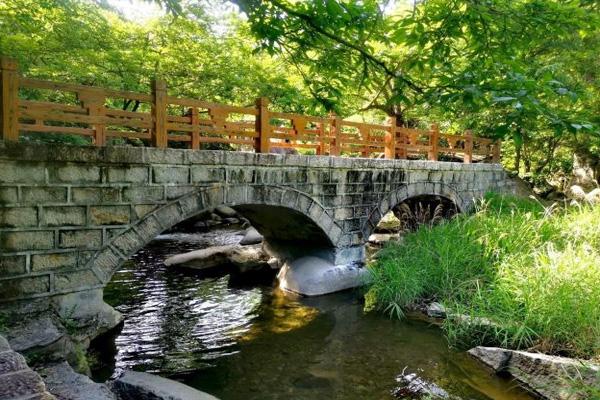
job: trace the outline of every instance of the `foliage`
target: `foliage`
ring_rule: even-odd
[[[255,98],[262,96],[270,97],[275,107],[285,111],[316,111],[310,97],[293,82],[295,78],[282,63],[270,57],[253,54],[253,41],[243,23],[234,15],[227,18],[228,30],[223,34],[213,31],[214,18],[209,16],[201,5],[180,5],[185,18],[167,14],[143,24],[125,19],[113,10],[80,0],[0,0],[0,54],[17,58],[21,73],[32,77],[107,87],[121,90],[149,92],[151,80],[156,76],[166,80],[170,94],[238,105],[253,104]],[[130,110],[140,106],[122,99],[113,99],[121,108]],[[34,93],[29,96],[53,95]]]
[[[545,208],[535,201],[489,195],[473,215],[464,215],[433,227],[423,226],[416,232],[407,235],[403,243],[389,245],[371,269],[373,283],[367,295],[368,305],[401,316],[404,308],[421,299],[434,299],[446,305],[454,316],[446,320],[445,328],[452,343],[459,345],[491,344],[514,348],[532,348],[558,354],[591,356],[600,354],[600,266],[600,232],[597,226],[600,208],[575,207],[564,209],[556,207]]]

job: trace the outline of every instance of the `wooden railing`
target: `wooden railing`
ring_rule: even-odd
[[[87,138],[89,142],[102,147],[117,140],[136,140],[157,148],[178,147],[201,149],[216,144],[223,144],[234,150],[250,150],[266,153],[287,148],[302,149],[319,155],[377,157],[394,158],[461,159],[466,163],[477,161],[499,162],[500,142],[474,136],[468,131],[463,135],[442,134],[435,124],[428,131],[398,127],[393,117],[386,125],[355,122],[341,119],[337,116],[319,117],[270,111],[268,98],[259,98],[253,107],[238,107],[192,99],[169,96],[164,81],[154,81],[151,94],[112,90],[97,87],[47,81],[20,77],[14,60],[2,57],[0,61],[0,119],[1,123],[0,140],[17,141],[20,137],[36,133],[74,135]],[[130,110],[125,105],[136,104],[135,109]],[[32,98],[44,98],[44,101],[28,100]]]

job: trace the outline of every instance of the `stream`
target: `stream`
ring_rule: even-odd
[[[412,373],[465,400],[523,400],[531,398],[509,381],[492,375],[463,352],[449,349],[442,330],[421,320],[393,320],[382,314],[364,312],[360,291],[350,291],[313,298],[303,298],[283,293],[276,288],[274,274],[238,276],[228,273],[227,268],[209,272],[189,271],[166,267],[162,261],[172,255],[209,246],[237,243],[242,236],[239,232],[223,229],[201,234],[173,234],[159,236],[122,266],[105,290],[104,299],[124,315],[125,321],[122,328],[93,342],[89,355],[94,380],[103,381],[125,369],[151,372],[177,380],[224,400],[275,399],[319,400],[324,399],[393,399],[391,392],[397,385],[394,378],[404,371]]]

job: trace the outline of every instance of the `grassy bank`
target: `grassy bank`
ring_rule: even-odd
[[[440,301],[453,313],[469,317],[447,319],[444,326],[451,343],[462,346],[495,345],[516,349],[533,348],[548,353],[597,358],[600,354],[600,207],[546,208],[532,200],[490,195],[477,208],[475,212],[432,227],[425,226],[407,235],[402,244],[391,244],[382,251],[382,256],[371,268],[373,282],[367,294],[367,307],[379,309],[400,317],[406,307],[423,299]],[[464,322],[482,320],[469,318],[486,318],[490,323]]]

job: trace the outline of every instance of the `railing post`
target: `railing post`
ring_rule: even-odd
[[[406,159],[408,158],[407,149],[407,134],[406,130],[403,127],[399,129],[399,139],[398,154],[398,158],[401,159]]]
[[[259,136],[255,140],[255,152],[260,153],[270,153],[270,117],[268,108],[269,102],[268,98],[262,97],[256,100],[257,115],[256,116],[256,125],[255,129]]]
[[[154,128],[151,136],[152,146],[159,148],[164,148],[168,147],[168,140],[166,124],[167,102],[167,91],[166,82],[162,80],[154,80],[152,83],[153,96],[152,111],[152,115],[154,124]]]
[[[102,118],[105,114],[105,98],[101,90],[89,88],[89,90],[78,92],[78,98],[82,103],[83,107],[88,109],[88,116]],[[106,142],[106,128],[104,123],[93,123],[94,133],[94,144],[97,146],[105,146]]]
[[[0,57],[0,140],[13,141],[18,141],[19,137],[19,131],[18,102],[19,79],[17,71],[17,62],[7,57]]]
[[[498,140],[493,143],[492,154],[492,162],[494,163],[498,163],[500,162],[501,150],[501,142],[502,141]]]
[[[341,153],[341,128],[340,119],[333,111],[330,115],[330,138],[333,140],[330,144],[330,156],[339,156]]]
[[[191,107],[190,110],[191,128],[192,126],[191,139],[191,149],[200,149],[200,134],[199,119],[199,115],[197,107]]]
[[[384,157],[387,159],[395,159],[396,155],[396,116],[389,117],[389,122],[390,126],[388,130],[385,135],[385,140]]]
[[[439,128],[437,124],[433,124],[431,125],[430,136],[430,150],[428,154],[428,159],[431,161],[437,161],[438,159],[439,143]]]
[[[465,138],[464,159],[464,163],[472,163],[473,147],[473,138],[472,131],[468,129],[465,133]]]

